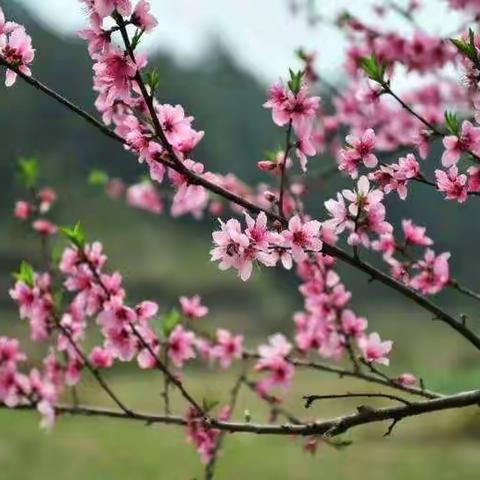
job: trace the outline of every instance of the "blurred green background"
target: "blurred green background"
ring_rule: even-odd
[[[134,158],[83,122],[20,81],[13,89],[0,88],[1,161],[0,166],[2,225],[0,236],[0,335],[19,335],[28,347],[26,324],[19,321],[7,293],[13,272],[23,258],[38,266],[42,263],[35,238],[10,218],[14,200],[23,194],[14,184],[14,164],[20,155],[35,155],[40,159],[43,180],[58,190],[61,201],[53,212],[61,225],[81,220],[90,238],[103,240],[112,268],[122,271],[131,300],[155,299],[165,311],[175,305],[179,295],[201,293],[212,313],[204,323],[209,330],[221,325],[249,335],[252,343],[276,331],[292,332],[291,314],[302,305],[293,274],[256,270],[253,281],[243,284],[231,272],[223,273],[209,262],[210,233],[214,222],[211,218],[196,222],[187,218],[176,220],[135,211],[113,201],[87,183],[88,172],[95,166],[132,183],[145,173]],[[424,419],[399,423],[392,437],[382,439],[386,424],[357,430],[347,436],[355,443],[340,452],[322,444],[315,458],[303,453],[300,440],[239,435],[229,440],[219,465],[218,479],[371,479],[479,479],[480,418],[476,408],[460,412],[436,414]],[[143,479],[184,480],[203,477],[197,455],[178,429],[82,418],[61,418],[51,435],[39,431],[37,415],[0,411],[0,480],[61,479],[84,480]],[[151,62],[161,73],[161,101],[183,104],[196,119],[195,125],[207,133],[196,154],[212,171],[232,171],[249,183],[268,180],[254,168],[264,151],[280,146],[281,137],[271,122],[269,113],[261,109],[267,86],[241,69],[221,45],[216,43],[203,61],[182,68],[167,56],[155,56]],[[425,380],[428,388],[448,392],[478,388],[480,380],[477,352],[429,315],[378,284],[368,285],[366,277],[340,266],[340,270],[354,295],[352,307],[386,338],[392,338],[396,344],[392,358],[392,372],[412,371]],[[478,202],[470,201],[464,208],[453,202],[443,202],[438,195],[420,187],[404,202],[388,199],[393,224],[404,216],[427,226],[438,251],[451,250],[454,275],[479,290],[478,259]],[[38,78],[93,112],[91,86],[91,63],[84,44],[71,37],[59,37],[39,25],[21,7],[6,2],[7,15],[26,25],[38,51],[33,71]],[[128,368],[111,374],[111,382],[140,409],[159,410],[161,383],[153,372],[141,376]],[[306,393],[339,392],[366,387],[323,375],[300,373],[286,402],[302,415],[301,396]],[[187,374],[186,383],[198,397],[223,399],[232,381],[220,372],[203,371],[194,366]],[[318,183],[308,198],[310,212],[319,219],[324,216],[323,201],[335,192],[343,180],[334,178]],[[473,325],[478,319],[478,306],[462,297],[447,293],[435,299],[453,312],[467,312]],[[319,405],[307,413],[322,419],[350,411],[356,406],[348,401]],[[249,393],[242,394],[239,411],[250,410],[254,420],[266,421],[267,413]],[[80,389],[81,402],[97,405],[109,405],[99,390],[87,381]],[[312,172],[329,166],[333,160],[318,156],[309,163]]]

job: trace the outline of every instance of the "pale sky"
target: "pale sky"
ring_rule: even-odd
[[[159,21],[159,27],[150,35],[146,44],[149,48],[156,48],[169,52],[180,62],[200,60],[214,37],[220,39],[241,66],[256,73],[259,78],[271,82],[287,74],[289,67],[295,67],[294,51],[300,46],[318,51],[319,57],[318,66],[325,77],[332,78],[339,70],[342,62],[344,43],[342,36],[329,26],[321,25],[312,28],[307,25],[304,16],[291,17],[286,0],[151,0],[152,9]],[[79,0],[12,0],[28,6],[44,24],[65,34],[72,34],[86,25],[86,17]],[[458,23],[458,16],[451,14],[445,15],[445,0],[425,0],[426,7],[421,15],[422,24],[434,32],[451,32]],[[346,8],[363,18],[370,13],[368,7],[376,0],[317,0],[318,8],[323,15],[331,17],[334,12]],[[393,14],[388,22],[395,30],[408,30],[408,23]]]

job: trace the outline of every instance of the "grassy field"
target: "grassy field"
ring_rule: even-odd
[[[478,451],[480,436],[480,418],[476,408],[460,412],[436,414],[420,420],[407,420],[399,424],[390,438],[382,438],[387,425],[377,425],[355,430],[347,435],[354,444],[340,451],[322,444],[314,457],[303,453],[299,439],[238,435],[229,438],[218,468],[218,479],[233,480],[255,479],[298,480],[329,479],[410,480],[414,478],[441,480],[475,480],[479,478],[480,458]],[[145,479],[180,480],[202,479],[203,471],[196,453],[191,446],[186,444],[183,432],[175,427],[153,426],[113,420],[65,417],[59,419],[53,432],[48,433],[38,430],[38,417],[31,413],[0,411],[0,479],[5,480],[118,480],[141,480]],[[158,378],[153,371],[142,380],[127,374],[112,378],[116,391],[138,409],[152,411],[161,409]],[[299,374],[295,389],[287,399],[288,406],[303,415],[300,398],[303,393],[321,390],[345,391],[359,387],[355,383],[335,380],[323,375]],[[228,391],[229,380],[223,375],[197,372],[185,381],[198,397],[222,398],[218,392]],[[351,411],[356,404],[351,402],[329,402],[313,408],[309,415],[320,418]],[[254,421],[264,421],[268,413],[247,391],[241,395],[238,413],[249,408]],[[83,402],[106,405],[103,395],[88,383],[80,392]]]

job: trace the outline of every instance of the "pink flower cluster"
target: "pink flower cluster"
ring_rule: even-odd
[[[45,187],[38,191],[35,196],[34,200],[30,202],[25,200],[19,200],[15,203],[14,212],[14,217],[21,221],[32,220],[32,228],[41,235],[47,236],[54,235],[58,230],[56,225],[43,216],[49,213],[52,206],[57,199],[57,194],[51,187]]]
[[[295,372],[295,368],[288,360],[288,356],[292,349],[291,343],[281,334],[277,334],[270,337],[269,344],[259,346],[258,351],[259,359],[255,366],[255,370],[268,373],[267,377],[265,377],[256,384],[256,388],[259,394],[263,395],[275,387],[280,387],[287,389]]]
[[[202,416],[194,409],[190,408],[187,412],[186,419],[187,417],[187,438],[195,447],[200,455],[202,463],[206,464],[210,461],[214,454],[218,438],[221,433],[219,430],[205,427]],[[218,420],[223,421],[228,421],[230,418],[230,408],[226,406],[219,411]]]
[[[353,178],[357,178],[358,174],[358,167],[361,162],[366,168],[373,168],[378,164],[378,160],[374,153],[376,141],[375,132],[371,129],[367,129],[362,135],[358,136],[352,135],[348,135],[346,138],[348,149],[341,149],[339,153],[339,170],[345,172]]]
[[[24,75],[30,76],[31,72],[29,65],[34,59],[35,53],[32,47],[31,38],[26,32],[24,27],[13,22],[7,22],[2,8],[0,6],[0,55],[8,64],[17,69]],[[12,86],[15,82],[17,75],[14,71],[7,68],[5,84],[8,87]]]
[[[270,89],[268,100],[263,107],[272,109],[272,117],[275,124],[279,126],[290,125],[293,129],[297,138],[295,145],[296,154],[299,159],[302,170],[306,172],[307,158],[313,156],[318,152],[315,147],[314,132],[314,122],[319,106],[320,98],[315,96],[309,96],[307,85],[301,85],[297,92],[287,88],[281,83],[276,83]]]
[[[366,362],[374,362],[388,365],[388,355],[392,347],[392,342],[388,341],[383,342],[377,333],[366,334],[368,323],[365,318],[357,316],[348,306],[352,294],[347,291],[339,276],[334,270],[335,260],[331,257],[320,254],[313,260],[306,261],[299,265],[297,272],[303,283],[300,287],[300,291],[304,297],[305,310],[295,314],[294,319],[296,330],[295,340],[298,350],[304,354],[315,351],[324,358],[340,360],[347,350],[350,356],[355,356],[353,349],[355,344]]]
[[[351,245],[362,245],[369,248],[371,241],[370,237],[372,234],[381,235],[392,232],[392,226],[385,220],[386,212],[385,208],[382,202],[384,196],[382,191],[377,189],[371,189],[369,179],[365,176],[361,176],[357,183],[357,188],[354,190],[343,190],[341,194],[337,193],[337,200],[331,199],[325,202],[325,206],[331,218],[325,223],[334,230],[336,234],[340,234],[345,230],[349,231],[348,243]],[[349,202],[348,207],[345,201]]]
[[[417,178],[420,173],[420,167],[414,155],[410,153],[403,157],[399,158],[398,162],[387,165],[381,165],[379,169],[373,172],[369,176],[369,178],[377,183],[384,193],[387,194],[396,191],[400,199],[405,200],[408,193],[408,185],[411,180]]]
[[[231,219],[225,223],[220,220],[221,230],[212,232],[214,247],[211,251],[211,261],[220,261],[219,268],[225,270],[232,268],[238,270],[240,278],[245,281],[250,278],[254,262],[258,262],[268,267],[274,267],[280,260],[286,269],[291,268],[293,261],[300,262],[306,258],[309,252],[317,252],[321,250],[322,244],[320,237],[321,223],[314,220],[303,222],[299,216],[292,217],[288,224],[288,228],[279,233],[268,229],[266,214],[262,212],[254,219],[245,213],[247,227],[243,230],[239,220]]]
[[[64,372],[52,354],[48,354],[44,361],[42,370],[33,367],[26,375],[20,369],[20,365],[26,362],[27,356],[21,351],[18,340],[0,336],[0,402],[9,407],[14,407],[22,405],[34,404],[42,417],[41,428],[51,429],[54,423],[55,415],[54,406],[58,399],[62,388]]]
[[[186,115],[183,107],[179,105],[161,104],[153,98],[153,113],[146,103],[139,86],[138,79],[147,63],[146,55],[126,51],[113,43],[114,29],[106,28],[104,24],[108,16],[118,14],[129,18],[122,18],[126,25],[132,24],[142,31],[148,32],[154,28],[157,22],[151,14],[149,2],[141,0],[133,10],[130,1],[98,1],[84,0],[90,8],[91,27],[80,32],[80,36],[89,42],[89,52],[94,62],[94,89],[99,93],[95,104],[106,124],[114,123],[117,134],[125,140],[127,149],[137,154],[140,162],[146,162],[149,167],[151,179],[155,182],[162,183],[164,179],[166,170],[164,160],[168,159],[173,151],[183,164],[183,168],[199,176],[206,175],[203,165],[188,158],[188,156],[203,137],[203,133],[192,128],[193,117]],[[192,213],[195,217],[199,217],[208,204],[208,194],[202,186],[190,184],[186,176],[168,168],[169,179],[176,192],[172,203],[171,214],[176,216]],[[143,185],[136,186],[127,192],[128,204],[157,213],[162,210],[161,202],[151,186]],[[152,113],[156,116],[154,123],[160,126],[163,138],[159,138],[151,122],[145,121]]]
[[[416,260],[413,251],[413,247],[430,247],[433,243],[432,239],[427,236],[425,227],[417,226],[410,220],[402,220],[402,227],[404,239],[402,244],[398,243],[391,233],[380,236],[379,240],[371,244],[373,249],[383,252],[384,259],[390,266],[392,276],[410,287],[423,293],[431,295],[439,292],[450,282],[450,274],[448,260],[451,254],[447,252],[437,255],[431,248],[426,248],[423,259]]]

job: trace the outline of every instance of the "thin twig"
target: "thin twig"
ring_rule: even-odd
[[[305,408],[310,408],[315,401],[332,399],[355,398],[383,398],[400,402],[406,405],[411,405],[411,402],[403,398],[398,396],[381,393],[353,393],[349,392],[344,394],[335,394],[313,395],[306,395],[302,397],[305,401]]]

